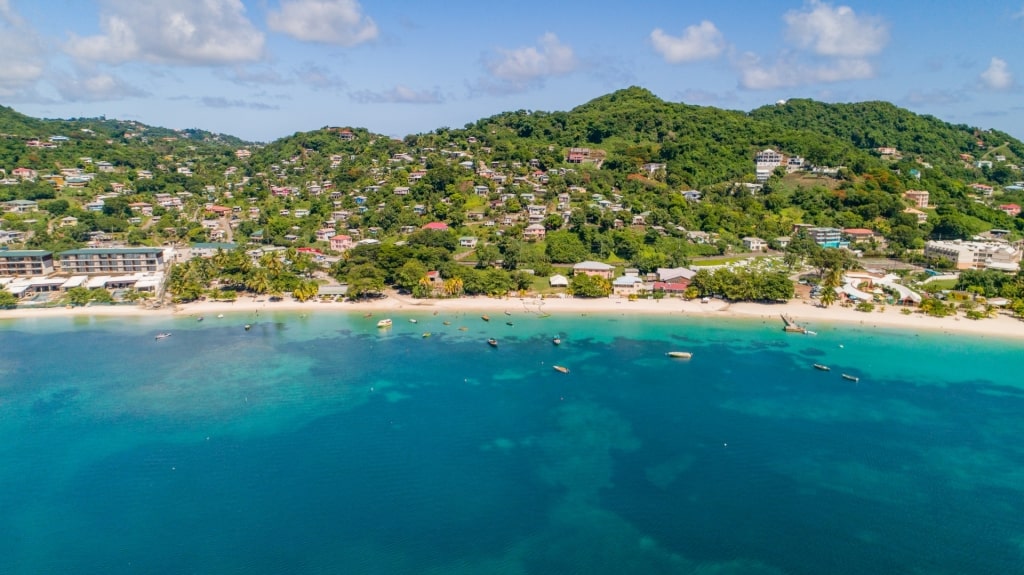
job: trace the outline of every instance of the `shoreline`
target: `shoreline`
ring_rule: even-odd
[[[781,304],[731,303],[715,300],[705,303],[674,298],[630,300],[612,297],[599,299],[518,297],[500,298],[479,297],[433,300],[417,300],[401,295],[389,295],[383,299],[352,303],[310,301],[303,303],[288,299],[277,302],[247,298],[233,302],[192,302],[153,310],[131,305],[0,310],[0,321],[74,317],[138,317],[171,318],[191,316],[211,316],[222,313],[290,312],[295,313],[377,313],[388,312],[414,315],[418,312],[489,313],[510,313],[594,315],[622,314],[734,319],[758,319],[778,322],[781,330],[781,313],[791,316],[800,324],[813,328],[819,324],[853,325],[864,328],[885,328],[976,336],[990,336],[1013,339],[1024,339],[1024,321],[1000,314],[993,318],[974,320],[954,316],[937,318],[917,313],[902,314],[899,307],[887,306],[884,311],[862,312],[838,306],[822,308],[806,300],[796,299]]]

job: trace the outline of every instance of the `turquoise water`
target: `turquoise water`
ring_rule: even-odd
[[[0,321],[0,574],[126,573],[637,574],[678,573],[721,574],[1024,573],[1024,388],[1018,367],[1022,342],[815,325],[818,336],[785,335],[778,324],[674,317],[496,315],[488,324],[475,316],[395,316],[392,330],[377,330],[377,316],[281,313],[206,319],[83,318]],[[667,359],[670,350],[693,351],[690,361]],[[858,384],[841,379],[840,372],[861,376]],[[170,330],[174,336],[155,342],[154,334]],[[815,371],[813,363],[829,364],[832,372]]]

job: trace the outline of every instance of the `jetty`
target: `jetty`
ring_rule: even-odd
[[[803,326],[799,325],[792,317],[785,314],[780,314],[781,318],[784,322],[784,331],[790,333],[799,333],[803,334],[807,332],[807,329]]]

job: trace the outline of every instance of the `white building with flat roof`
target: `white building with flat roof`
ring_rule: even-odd
[[[1010,272],[1015,272],[1019,270],[1021,259],[1021,250],[1007,243],[954,240],[952,241],[930,241],[925,244],[924,255],[928,257],[940,257],[952,261],[957,269],[989,269]]]

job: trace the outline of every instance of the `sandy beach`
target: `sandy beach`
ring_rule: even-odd
[[[290,299],[274,302],[246,297],[234,302],[204,301],[152,309],[132,305],[59,308],[0,310],[0,320],[57,317],[92,316],[139,316],[156,317],[201,316],[213,317],[218,314],[253,314],[257,312],[334,313],[455,313],[568,314],[579,315],[636,314],[760,319],[778,322],[781,330],[780,314],[786,314],[811,329],[824,324],[855,324],[860,326],[1024,339],[1024,322],[1004,314],[989,319],[971,320],[961,317],[934,318],[917,313],[906,315],[894,306],[880,307],[867,313],[839,306],[823,308],[807,300],[795,299],[783,304],[731,303],[715,300],[705,303],[674,298],[631,300],[613,297],[599,299],[519,297],[499,298],[476,297],[436,300],[419,300],[403,295],[392,294],[385,298],[355,303],[329,302],[298,302]]]

